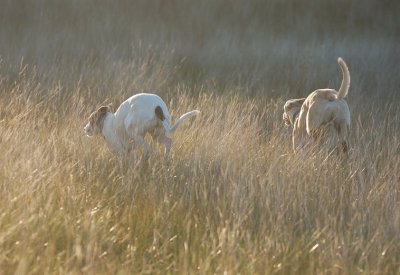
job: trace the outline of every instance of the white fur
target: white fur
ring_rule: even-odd
[[[124,101],[119,107],[115,113],[109,111],[101,113],[94,112],[89,119],[88,123],[84,129],[85,133],[89,136],[101,133],[104,137],[110,151],[117,155],[132,157],[134,148],[139,146],[144,150],[145,154],[151,153],[151,148],[145,140],[145,135],[149,134],[158,142],[164,144],[165,148],[165,154],[168,155],[171,149],[172,141],[165,133],[173,133],[182,121],[191,116],[197,115],[200,111],[196,110],[186,113],[179,118],[173,126],[170,126],[171,118],[167,107],[164,101],[158,96],[154,94],[141,93],[133,96]],[[164,119],[163,121],[157,116],[155,111],[157,107],[161,108]],[[99,119],[104,119],[102,129],[96,129],[98,126]]]

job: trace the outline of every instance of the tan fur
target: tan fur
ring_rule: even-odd
[[[347,151],[348,147],[347,139],[350,125],[350,112],[347,104],[344,98],[347,96],[350,84],[350,75],[347,66],[343,60],[339,57],[338,62],[342,71],[343,77],[339,92],[333,89],[319,89],[313,92],[306,98],[289,100],[285,103],[283,118],[286,124],[293,125],[293,149],[296,151],[311,143],[322,142],[334,146],[335,148],[342,147],[342,151]]]

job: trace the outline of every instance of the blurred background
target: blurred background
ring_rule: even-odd
[[[121,74],[132,74],[132,84],[119,82],[118,89],[136,90],[149,89],[159,93],[163,90],[176,88],[177,83],[193,86],[209,83],[218,87],[221,93],[233,86],[240,89],[244,96],[294,97],[304,96],[314,89],[326,87],[338,88],[342,76],[336,62],[338,56],[343,57],[349,66],[352,77],[352,84],[349,97],[356,100],[364,96],[388,100],[399,99],[400,46],[400,2],[385,0],[314,0],[268,0],[264,1],[214,0],[193,1],[185,0],[122,0],[118,1],[106,0],[51,0],[2,0],[0,14],[0,55],[2,60],[1,73],[10,77],[13,70],[18,71],[21,63],[35,66],[39,75],[45,75],[49,79],[70,83],[85,82],[92,78],[94,69],[102,76],[102,80],[108,79],[109,85],[103,81],[104,89],[116,89],[113,81]],[[165,81],[149,81],[155,70],[163,71]],[[154,64],[139,72],[138,68],[149,63]],[[138,74],[142,75],[140,81],[133,81]]]

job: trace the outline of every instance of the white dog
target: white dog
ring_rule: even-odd
[[[347,66],[342,58],[338,58],[338,63],[342,71],[343,77],[339,91],[332,89],[319,89],[313,92],[306,98],[288,100],[284,106],[283,119],[286,125],[291,125],[293,128],[293,148],[295,152],[311,142],[320,141],[328,142],[333,140],[335,148],[341,147],[341,150],[345,152],[349,149],[347,140],[350,124],[350,113],[349,108],[344,98],[347,96],[350,85],[350,74]],[[327,139],[322,139],[323,136]]]
[[[158,96],[154,94],[141,93],[133,96],[124,101],[119,107],[115,113],[111,112],[109,107],[105,106],[101,107],[90,115],[88,124],[84,127],[85,134],[90,137],[96,134],[102,135],[105,139],[110,151],[117,155],[127,157],[132,157],[134,146],[141,146],[147,156],[152,150],[144,138],[147,133],[151,135],[157,142],[165,144],[165,155],[168,156],[172,145],[172,140],[165,134],[174,132],[181,122],[187,118],[199,114],[198,110],[191,111],[181,116],[171,128],[170,124],[171,118],[167,107],[163,100]]]

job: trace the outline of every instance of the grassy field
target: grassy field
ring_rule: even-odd
[[[0,16],[0,274],[360,274],[400,274],[400,49],[400,5],[392,1],[307,1],[303,0],[269,1],[210,0],[74,1],[21,0],[3,1]],[[125,98],[142,91],[157,93],[166,101],[174,120],[187,110],[198,109],[202,112],[196,119],[184,122],[175,134],[171,160],[164,162],[162,148],[153,143],[155,154],[147,161],[139,161],[128,169],[109,153],[102,138],[87,138],[82,131],[88,115],[102,104],[113,104],[114,110]],[[352,148],[348,159],[294,156],[291,149],[291,132],[282,122],[283,105],[286,99],[305,96],[316,88],[339,88],[341,76],[336,60],[339,55],[347,61],[352,78],[348,101],[352,114],[350,142]]]

